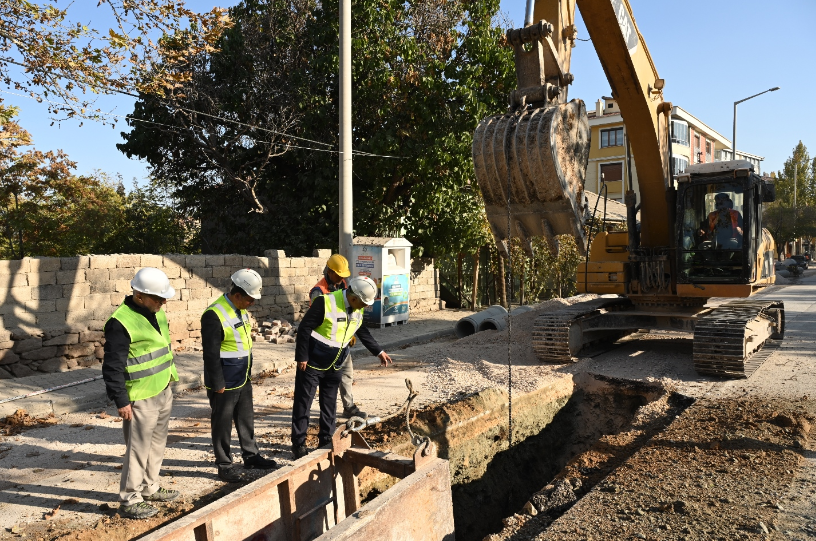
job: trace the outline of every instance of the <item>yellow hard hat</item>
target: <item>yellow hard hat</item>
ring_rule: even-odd
[[[339,254],[333,254],[329,259],[327,263],[327,267],[343,278],[349,277],[351,273],[350,274],[349,265],[347,259],[343,256]]]

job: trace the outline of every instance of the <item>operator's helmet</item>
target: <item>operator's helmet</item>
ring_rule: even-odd
[[[727,193],[722,192],[715,195],[715,208],[720,209],[729,208],[733,208],[733,203],[730,197]]]

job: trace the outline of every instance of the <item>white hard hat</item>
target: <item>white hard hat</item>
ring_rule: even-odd
[[[262,280],[261,276],[255,271],[251,269],[242,269],[235,272],[231,277],[233,283],[244,291],[249,296],[257,300],[261,298]]]
[[[170,281],[165,273],[159,269],[151,267],[144,267],[137,272],[130,283],[132,290],[148,294],[160,296],[165,299],[169,299],[173,297],[175,293],[174,288],[170,286]]]
[[[350,290],[365,304],[369,306],[374,303],[377,293],[377,287],[375,282],[371,278],[364,276],[359,276],[352,279],[349,283]]]

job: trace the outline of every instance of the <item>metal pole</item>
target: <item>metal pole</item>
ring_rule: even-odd
[[[794,163],[794,229],[794,245],[793,250],[795,255],[799,255],[799,244],[797,236],[796,238],[796,233],[798,218],[797,195],[797,187],[798,167],[798,163]],[[796,159],[795,153],[793,158]]]
[[[796,210],[797,206],[797,187],[798,167],[798,163],[794,163],[794,207]]]
[[[339,253],[347,258],[351,258],[351,248],[353,241],[353,203],[352,180],[352,134],[351,111],[351,0],[340,0],[340,27],[339,50],[340,85],[339,92],[340,111],[339,126],[339,139],[340,143],[339,166],[340,194],[339,203]]]
[[[734,102],[733,122],[732,143],[732,160],[737,160],[736,146],[737,124],[737,106],[739,102]]]
[[[775,91],[780,89],[780,87],[774,87],[754,95],[738,101],[734,102],[733,130],[732,137],[732,146],[733,154],[732,159],[737,160],[736,134],[737,118],[737,104],[747,101],[763,94],[769,92]]]

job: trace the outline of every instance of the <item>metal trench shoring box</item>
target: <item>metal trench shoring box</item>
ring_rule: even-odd
[[[361,539],[372,541],[391,541],[395,539],[409,539],[413,541],[455,541],[449,462],[436,457],[432,447],[418,448],[412,458],[372,449],[358,433],[342,435],[346,427],[340,427],[334,437],[330,448],[321,448],[244,486],[209,504],[177,519],[142,537],[142,541],[355,541]],[[396,477],[400,481],[363,505],[360,497],[359,476],[369,468]]]
[[[378,294],[374,304],[365,310],[365,322],[369,325],[382,327],[390,325],[407,323],[409,318],[411,258],[410,253],[412,244],[404,238],[374,237],[356,237],[352,248],[351,267],[351,276],[368,276],[377,283]]]

